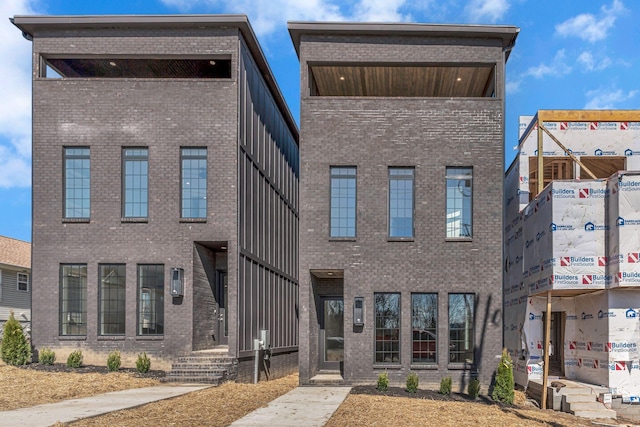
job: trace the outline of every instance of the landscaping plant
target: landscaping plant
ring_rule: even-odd
[[[55,352],[51,350],[48,348],[43,348],[39,353],[39,363],[50,366],[54,364],[56,357]]]
[[[406,391],[412,393],[416,393],[416,392],[418,388],[419,380],[418,375],[414,372],[410,372],[407,377],[406,384]]]
[[[494,388],[491,396],[494,400],[509,404],[513,404],[514,398],[514,386],[513,367],[513,363],[505,347],[503,350],[501,360],[500,360],[496,375]]]
[[[480,381],[476,378],[472,378],[469,383],[468,388],[468,393],[471,398],[475,399],[478,397],[480,389]]]
[[[110,352],[108,356],[107,363],[108,370],[111,372],[117,371],[120,368],[121,364],[121,356],[119,351],[115,350],[111,352]]]
[[[452,378],[450,377],[445,377],[441,380],[439,392],[444,395],[448,395],[447,396],[451,394],[452,386]]]
[[[82,366],[83,359],[83,355],[81,351],[82,350],[76,350],[71,353],[70,354],[67,359],[67,367],[76,368],[78,368]]]
[[[24,365],[31,361],[31,347],[23,331],[22,325],[15,318],[12,310],[10,313],[9,319],[5,322],[3,334],[1,352],[1,357],[4,362],[10,365]]]
[[[387,372],[383,372],[378,375],[377,384],[377,389],[380,391],[384,391],[388,390],[389,380]]]
[[[151,361],[150,360],[146,354],[146,352],[139,354],[136,362],[136,366],[137,372],[142,373],[147,373],[150,369],[151,365]]]

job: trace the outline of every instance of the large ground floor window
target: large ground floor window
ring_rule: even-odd
[[[155,265],[138,265],[138,335],[160,335],[164,333],[164,265]]]
[[[375,301],[375,363],[400,363],[400,293],[375,293],[374,297]]]
[[[60,266],[60,335],[75,335],[86,336],[87,332],[87,268],[86,264],[64,264]]]
[[[474,363],[474,312],[475,298],[474,294],[459,293],[453,293],[449,295],[449,361],[452,363]]]
[[[436,293],[414,293],[412,296],[412,363],[437,363],[437,340],[438,298]]]

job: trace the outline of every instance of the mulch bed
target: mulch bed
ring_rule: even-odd
[[[359,385],[353,387],[350,394],[359,394],[374,395],[390,397],[401,397],[427,400],[442,401],[471,402],[493,404],[498,404],[494,401],[485,396],[480,396],[476,399],[473,399],[466,394],[452,393],[449,395],[444,395],[435,390],[423,389],[418,389],[414,394],[401,387],[389,387],[384,392],[377,389],[376,385]]]
[[[68,373],[87,374],[91,373],[98,374],[108,374],[109,370],[106,366],[84,365],[78,368],[71,368],[62,363],[56,363],[52,365],[46,365],[38,363],[33,363],[21,366],[17,366],[17,368],[28,370],[33,370],[42,372],[59,373]],[[123,373],[127,373],[136,378],[158,379],[159,380],[165,377],[165,372],[158,370],[151,370],[146,373],[140,373],[134,368],[121,368],[116,372]]]

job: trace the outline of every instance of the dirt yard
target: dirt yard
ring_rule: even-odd
[[[448,400],[434,392],[422,390],[414,396],[399,388],[391,389],[383,394],[371,387],[356,387],[326,425],[330,427],[353,426],[379,426],[400,425],[409,427],[429,425],[480,426],[594,426],[591,421],[552,411],[544,411],[525,405],[524,395],[518,394],[518,405],[510,406],[496,405],[487,398],[470,401],[464,396],[454,396]],[[86,426],[132,426],[147,425],[170,426],[226,426],[250,412],[266,405],[272,400],[296,387],[298,382],[297,376],[293,375],[285,378],[257,384],[242,384],[228,383],[172,399],[73,423],[71,427]],[[130,388],[135,388],[158,384],[162,373],[153,373],[145,378],[133,372],[106,373],[106,368],[88,367],[70,372],[63,366],[47,370],[33,366],[27,369],[0,365],[0,411]],[[606,425],[617,425],[610,422]]]

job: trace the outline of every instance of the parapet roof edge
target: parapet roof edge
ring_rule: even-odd
[[[247,16],[243,14],[234,14],[196,15],[183,14],[179,15],[23,15],[18,15],[8,19],[27,36],[32,38],[36,28],[61,29],[75,28],[154,27],[160,28],[168,27],[233,26],[238,27],[244,38],[263,76],[274,96],[276,102],[281,110],[287,124],[292,133],[297,144],[299,144],[299,130],[260,45]]]
[[[515,45],[515,41],[520,30],[517,26],[495,25],[458,24],[397,23],[365,22],[316,22],[288,21],[288,29],[296,51],[299,57],[300,38],[302,34],[328,34],[351,35],[388,35],[411,36],[432,36],[439,37],[450,36],[469,38],[500,38],[504,49],[509,49]],[[509,51],[506,52],[508,58]]]

